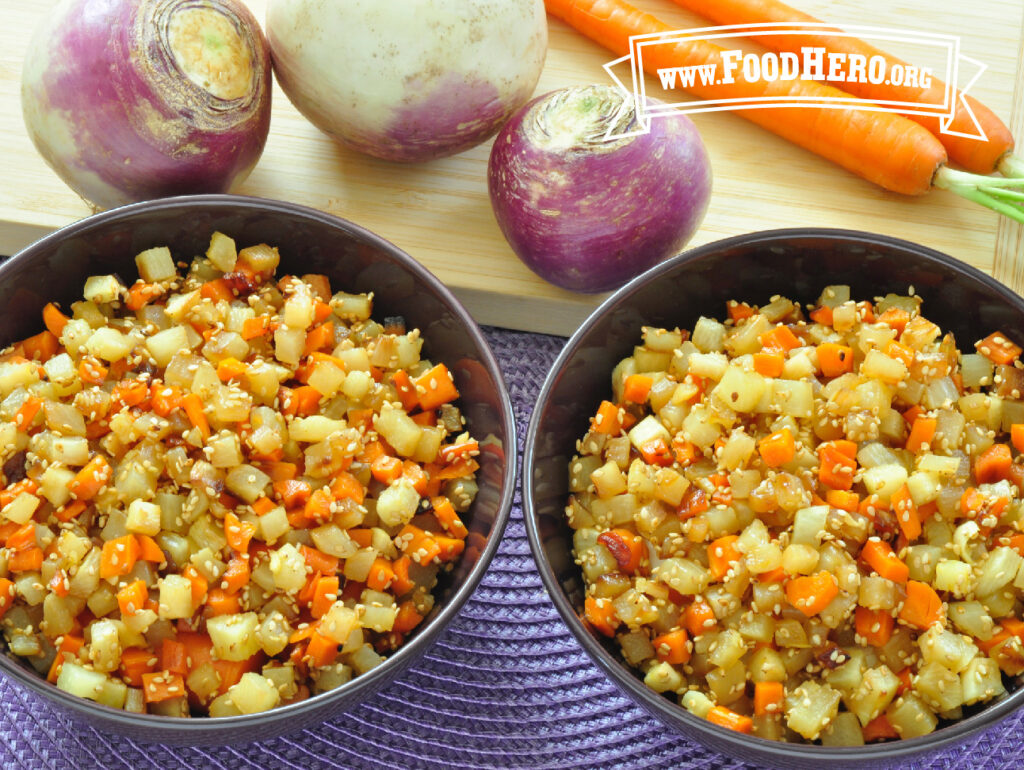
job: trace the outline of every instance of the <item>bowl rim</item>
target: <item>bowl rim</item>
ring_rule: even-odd
[[[752,247],[800,239],[846,241],[909,252],[959,273],[963,279],[979,282],[1024,314],[1024,298],[981,270],[940,251],[901,238],[858,230],[821,227],[798,227],[757,231],[717,240],[680,253],[647,270],[607,297],[582,323],[566,343],[552,365],[537,396],[527,430],[522,463],[522,506],[528,539],[540,577],[559,614],[591,660],[641,708],[677,729],[682,725],[681,737],[699,737],[717,750],[724,745],[736,746],[739,757],[757,753],[764,759],[778,761],[861,763],[902,758],[925,752],[935,752],[980,731],[993,727],[1024,704],[1024,686],[975,714],[928,734],[910,739],[852,747],[828,747],[812,744],[777,742],[735,732],[698,717],[649,688],[590,633],[566,596],[545,554],[534,499],[533,471],[542,409],[567,361],[578,351],[593,324],[650,283],[683,266],[713,257],[717,252],[735,247]]]
[[[140,727],[164,733],[179,732],[182,737],[211,738],[222,732],[221,744],[231,742],[230,731],[296,718],[329,707],[333,700],[350,700],[354,708],[356,696],[370,694],[417,661],[460,612],[481,581],[496,554],[511,515],[519,469],[517,426],[508,385],[496,356],[477,322],[443,282],[405,251],[379,235],[340,216],[292,202],[245,195],[220,193],[174,196],[123,205],[82,218],[34,241],[0,264],[0,283],[7,279],[7,274],[42,250],[59,241],[137,214],[179,209],[235,207],[240,212],[260,210],[317,222],[342,232],[396,260],[436,292],[457,317],[482,355],[479,360],[499,385],[500,421],[508,436],[500,497],[492,531],[475,564],[447,603],[427,625],[376,668],[355,677],[342,686],[269,711],[237,716],[186,718],[128,712],[86,700],[57,689],[55,685],[15,664],[6,654],[0,654],[0,672],[51,701],[83,715],[92,725],[98,716],[132,731],[132,739],[137,741]]]

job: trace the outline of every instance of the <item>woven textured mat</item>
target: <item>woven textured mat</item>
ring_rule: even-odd
[[[231,768],[581,768],[740,768],[745,766],[671,733],[621,695],[586,657],[557,614],[535,571],[522,519],[521,498],[517,493],[511,520],[496,558],[476,593],[429,654],[401,678],[352,711],[317,728],[267,742],[214,749],[176,749],[142,744],[77,727],[33,694],[0,678],[0,768]],[[486,334],[503,366],[515,408],[522,444],[533,403],[546,374],[565,341],[560,338],[488,329]],[[1002,768],[1020,765],[1024,715],[1018,716],[962,746],[915,768]]]

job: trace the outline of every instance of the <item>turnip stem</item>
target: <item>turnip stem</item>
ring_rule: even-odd
[[[1010,203],[1007,199],[1018,199],[1018,190],[1024,187],[1024,178],[1016,177],[1011,178],[979,175],[959,171],[943,166],[937,172],[933,181],[933,187],[948,190],[960,196],[998,212],[1018,222],[1024,223],[1024,207]]]

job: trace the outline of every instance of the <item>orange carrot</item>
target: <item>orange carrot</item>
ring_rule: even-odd
[[[182,676],[168,671],[142,674],[142,686],[145,703],[152,703],[183,696],[187,694]]]
[[[828,378],[833,378],[845,373],[852,372],[854,363],[853,351],[851,347],[835,343],[821,343],[816,348],[818,363],[823,375]]]
[[[127,617],[133,616],[138,612],[143,609],[148,598],[148,590],[142,579],[133,581],[117,592],[116,596],[119,608],[122,616]]]
[[[917,507],[912,498],[907,484],[903,484],[898,490],[891,495],[890,502],[898,524],[901,531],[906,538],[908,542],[912,542],[920,536],[922,531],[921,519]]]
[[[965,98],[987,137],[987,141],[980,141],[940,131],[940,119],[933,115],[906,115],[912,120],[922,125],[940,141],[953,161],[970,171],[981,174],[989,174],[995,171],[1001,159],[1014,149],[1014,141],[1009,129],[994,113],[973,97],[956,91],[953,96],[956,113],[948,130],[973,135],[977,132],[969,113],[963,107],[960,99]],[[674,0],[678,4],[719,24],[743,24],[785,22],[820,23],[818,19],[776,0]],[[828,52],[863,57],[866,62],[879,55],[885,59],[887,72],[897,66],[906,66],[902,61],[856,38],[837,35],[838,30],[823,28],[808,34],[779,34],[750,36],[751,39],[772,50],[790,52],[800,55],[802,47],[824,47]],[[932,76],[928,87],[906,84],[893,86],[888,79],[876,83],[866,78],[844,80],[838,87],[851,94],[870,101],[893,101],[938,104],[944,103],[947,84]]]
[[[838,593],[839,589],[835,578],[829,572],[822,570],[812,575],[797,577],[786,582],[785,591],[789,603],[809,617],[819,613],[827,606]]]
[[[908,311],[899,307],[894,306],[888,308],[878,316],[877,321],[885,324],[896,331],[897,334],[901,334],[910,320],[910,315]]]
[[[799,339],[786,325],[780,324],[770,330],[759,335],[759,339],[765,351],[772,352],[780,352],[784,354],[788,351],[802,345]]]
[[[855,628],[856,634],[864,639],[864,643],[876,647],[883,647],[888,641],[891,636],[894,626],[894,618],[888,610],[872,610],[862,606],[857,606],[855,613]]]
[[[612,601],[606,598],[600,599],[588,595],[585,599],[584,606],[584,616],[587,622],[597,630],[606,636],[613,637],[616,629],[621,622],[616,615]]]
[[[826,442],[818,446],[819,468],[819,481],[825,486],[832,489],[850,490],[852,486],[857,463],[837,442]]]
[[[827,326],[832,326],[834,322],[834,317],[833,308],[826,305],[821,305],[810,312],[809,315],[810,319],[815,322]]]
[[[905,622],[920,629],[925,630],[934,624],[944,622],[944,613],[942,601],[932,587],[926,583],[909,579],[906,585],[907,596],[903,606],[899,613],[899,618]]]
[[[38,334],[24,340],[22,343],[24,354],[28,359],[37,361],[44,363],[55,355],[59,348],[59,344],[58,337],[48,330],[44,330]]]
[[[683,612],[682,623],[692,637],[698,637],[713,630],[717,625],[717,620],[713,610],[709,604],[701,598],[690,603]]]
[[[203,284],[200,290],[201,297],[208,299],[214,302],[221,301],[232,302],[235,298],[231,285],[225,278],[217,278]]]
[[[424,616],[417,611],[415,604],[412,600],[406,600],[399,605],[398,611],[393,624],[393,631],[399,633],[407,633],[412,630],[423,620]]]
[[[753,729],[753,723],[751,718],[737,713],[723,706],[714,706],[708,712],[706,718],[710,722],[734,731],[746,734],[750,734]]]
[[[139,545],[134,535],[128,535],[105,542],[102,547],[100,565],[100,578],[110,578],[129,573],[138,560],[139,552]]]
[[[860,503],[860,497],[858,493],[845,490],[830,489],[826,491],[825,500],[829,506],[842,510],[851,511],[857,511]]]
[[[303,545],[299,549],[308,567],[315,572],[318,572],[324,575],[333,575],[338,571],[339,565],[339,559],[309,546]]]
[[[165,638],[162,642],[160,648],[160,657],[159,664],[163,670],[183,675],[187,674],[189,670],[187,648],[183,643],[175,639]]]
[[[878,740],[893,739],[901,737],[886,715],[882,713],[863,727],[863,737],[866,742],[870,742]]]
[[[992,483],[1009,478],[1012,461],[1012,456],[1009,444],[999,443],[988,448],[976,458],[974,466],[975,479],[980,483]]]
[[[782,374],[784,368],[785,358],[784,354],[779,351],[762,351],[753,354],[753,362],[754,370],[762,376],[776,378]]]
[[[1011,425],[1010,436],[1011,434],[1011,443],[1018,452],[1024,453],[1024,423],[1019,423]]]
[[[731,320],[738,321],[751,317],[754,313],[754,309],[748,303],[732,300],[727,303],[727,312]]]
[[[625,529],[614,529],[598,535],[597,542],[606,547],[616,561],[621,571],[627,574],[634,574],[639,567],[643,556],[647,554],[643,538]]]
[[[641,404],[645,402],[650,391],[653,381],[652,376],[641,374],[631,374],[625,378],[623,385],[623,400],[631,402]]]
[[[680,628],[660,635],[651,640],[655,650],[656,656],[659,660],[675,665],[681,665],[687,663],[691,656],[691,646],[688,640],[688,635],[685,629]]]
[[[386,591],[394,579],[394,571],[391,561],[382,557],[377,557],[372,564],[366,580],[367,587],[373,590],[380,591]]]
[[[736,546],[738,535],[728,535],[716,539],[709,544],[707,552],[711,577],[713,581],[720,581],[727,575],[737,561],[743,556]]]
[[[795,440],[791,431],[787,428],[783,428],[762,439],[758,444],[758,450],[762,459],[768,467],[773,468],[784,465],[792,460],[795,455]]]
[[[70,319],[60,310],[56,304],[50,302],[43,308],[42,315],[44,324],[47,330],[56,337],[60,337],[66,324]]]
[[[890,357],[902,361],[909,369],[913,366],[916,356],[915,350],[892,339],[886,346],[883,352]]]
[[[205,415],[202,401],[198,394],[190,392],[182,397],[182,406],[192,425],[198,429],[201,435],[204,440],[210,437],[211,431],[208,420]]]
[[[595,416],[591,421],[591,428],[596,432],[611,435],[616,435],[624,427],[620,415],[620,408],[612,402],[605,400],[600,405]]]
[[[905,583],[909,577],[909,567],[897,557],[891,546],[886,542],[876,539],[868,539],[861,551],[861,555],[864,560],[879,576],[898,583]]]
[[[918,416],[913,421],[909,435],[905,445],[906,449],[913,452],[919,452],[924,451],[929,448],[937,427],[937,419],[928,417]]]
[[[1010,364],[1022,354],[1022,348],[1009,340],[1003,332],[996,331],[976,343],[976,350],[999,366]]]
[[[144,682],[143,676],[154,671],[156,665],[151,663],[154,657],[152,651],[138,647],[130,647],[122,651],[121,658],[120,673],[125,682],[133,687],[142,687]]]
[[[142,561],[152,562],[158,564],[166,561],[166,557],[160,545],[151,537],[147,535],[135,535],[136,540],[139,548],[139,554],[138,559]]]
[[[39,396],[29,395],[17,410],[14,419],[15,424],[19,430],[27,432],[38,414],[43,404],[43,400]]]
[[[270,331],[269,324],[269,320],[267,316],[257,316],[257,317],[243,320],[241,335],[245,340],[253,339],[265,335]]]
[[[228,545],[231,549],[238,553],[246,553],[248,550],[249,542],[256,533],[257,527],[254,523],[241,521],[234,513],[229,511],[224,518],[224,529]]]
[[[241,611],[241,602],[238,594],[229,592],[219,587],[209,589],[205,604],[206,609],[204,614],[208,617],[217,617],[223,615],[235,614]]]
[[[105,458],[101,455],[95,455],[75,476],[69,485],[69,490],[76,499],[83,500],[90,500],[109,482],[113,474],[113,470]]]
[[[741,116],[890,190],[907,194],[921,194],[931,188],[935,175],[946,161],[946,152],[937,139],[923,127],[898,115],[860,111],[852,108],[788,108],[741,110]],[[546,0],[545,5],[549,13],[621,56],[630,53],[630,36],[674,32],[673,27],[621,0]],[[828,102],[847,96],[844,92],[821,83],[803,80],[748,83],[741,77],[731,84],[696,82],[688,91],[702,99],[801,97],[807,100]],[[653,45],[644,53],[644,64],[653,75],[660,69],[713,64],[719,72],[723,71],[723,48],[707,41],[692,39],[669,45]]]
[[[782,714],[785,700],[785,691],[782,682],[766,681],[755,682],[754,699],[754,714],[760,716]]]
[[[316,579],[313,598],[310,607],[310,611],[313,617],[319,619],[327,612],[337,599],[339,592],[339,586],[340,582],[338,576],[322,576]]]
[[[457,399],[459,394],[451,374],[448,369],[443,363],[439,363],[416,379],[415,385],[419,400],[420,406],[423,410],[430,410]]]

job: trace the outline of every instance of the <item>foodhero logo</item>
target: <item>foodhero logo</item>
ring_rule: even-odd
[[[961,54],[959,39],[955,36],[871,27],[848,27],[842,30],[824,23],[791,23],[787,22],[722,26],[630,37],[630,54],[605,65],[605,69],[618,86],[629,95],[629,107],[636,106],[637,130],[624,134],[611,129],[606,139],[647,132],[652,118],[665,114],[787,107],[850,109],[936,116],[941,132],[986,141],[986,136],[963,96],[986,68],[984,64]],[[643,70],[655,72],[665,93],[687,92],[697,99],[648,103]],[[831,38],[856,38],[879,50],[877,54],[830,51],[818,42],[824,34]],[[778,50],[755,53],[711,42],[729,39],[735,43],[746,37]],[[910,65],[880,52],[898,43],[911,48],[918,63]],[[975,130],[969,133],[949,128],[958,109],[968,113]],[[633,89],[627,88],[616,70],[630,66]],[[783,84],[803,81],[817,83],[820,88],[791,89]],[[962,75],[962,64],[975,70],[958,91],[956,86]],[[689,59],[703,63],[659,66]],[[784,35],[782,42],[769,40]]]
[[[803,80],[836,83],[852,83],[932,88],[932,73],[930,68],[889,62],[884,56],[829,52],[823,47],[802,47],[800,56],[791,52],[757,54],[734,50],[723,51],[721,70],[715,63],[672,68],[661,68],[657,70],[663,88],[667,90],[692,87],[698,83],[705,85],[734,84],[739,77],[748,83]]]

